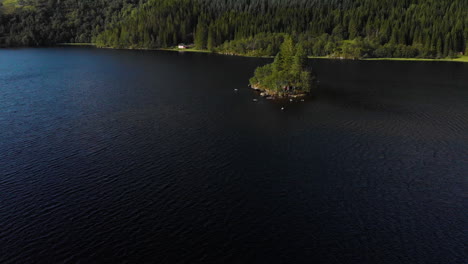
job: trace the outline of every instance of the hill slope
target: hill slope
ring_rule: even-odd
[[[0,9],[0,46],[32,46],[51,45],[63,42],[90,42],[92,37],[98,34],[108,26],[124,19],[125,14],[131,10],[138,4],[138,0],[82,0],[78,1],[74,0],[1,0],[3,5]]]
[[[353,58],[370,57],[411,57],[440,58],[458,55],[467,51],[468,25],[468,2],[464,0],[274,0],[149,0],[141,3],[134,0],[101,0],[95,1],[51,0],[52,4],[35,11],[23,12],[15,19],[10,15],[8,21],[0,19],[4,31],[11,32],[7,37],[4,33],[4,43],[10,45],[42,45],[60,42],[87,42],[92,41],[103,47],[130,48],[163,48],[173,46],[181,42],[188,43],[194,42],[197,49],[207,49],[222,53],[261,56],[270,56],[276,54],[286,34],[290,35],[304,47],[309,56],[328,56]],[[38,21],[43,23],[38,27],[27,21]]]

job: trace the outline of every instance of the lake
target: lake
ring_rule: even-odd
[[[388,263],[466,263],[467,221],[466,185],[468,166],[468,64],[445,62],[350,61],[310,60],[320,82],[312,97],[304,102],[275,102],[262,99],[246,86],[255,68],[271,60],[205,54],[150,51],[107,50],[72,47],[68,48],[0,49],[0,263],[106,262],[111,263]]]

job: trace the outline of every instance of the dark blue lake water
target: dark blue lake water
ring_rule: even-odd
[[[84,48],[48,48],[43,49],[0,49],[0,263],[56,263],[60,262],[103,263],[421,263],[465,264],[467,260],[467,245],[468,105],[468,64],[444,62],[399,62],[311,60],[320,82],[314,97],[305,102],[291,103],[264,101],[252,102],[258,95],[246,87],[254,68],[269,60],[201,54],[104,50]]]

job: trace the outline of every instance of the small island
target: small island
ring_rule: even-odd
[[[315,78],[307,66],[307,54],[301,45],[295,45],[291,37],[287,36],[281,46],[279,52],[276,56],[273,63],[257,68],[254,75],[250,80],[250,87],[256,90],[261,91],[261,95],[269,99],[284,98],[290,97],[292,98],[303,97],[310,93],[312,83]]]

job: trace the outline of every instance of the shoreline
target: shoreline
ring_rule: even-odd
[[[468,56],[461,56],[461,57],[453,59],[443,58],[445,59],[438,59],[418,58],[371,58],[361,59],[359,60],[370,61],[427,61],[436,62],[440,61],[445,62],[458,62],[467,63],[468,61]]]
[[[309,94],[308,93],[288,94],[280,94],[272,91],[268,89],[262,88],[257,85],[255,85],[249,84],[249,88],[259,93],[260,96],[268,100],[273,100],[292,99],[302,99],[306,98]]]
[[[352,59],[346,59],[336,58],[324,56],[320,57],[321,56],[310,56],[307,58],[312,59],[318,59],[339,60],[346,60],[367,61],[399,61],[428,62],[457,62],[468,63],[468,56],[462,56],[458,58],[453,59],[443,58],[445,59],[440,59],[418,58],[374,58]]]
[[[222,53],[206,50],[188,49],[166,48],[153,48],[155,49],[147,48],[120,48],[102,47],[98,47],[93,43],[58,43],[57,46],[90,46],[98,48],[108,49],[123,50],[135,50],[158,51],[164,51],[177,52],[184,53],[182,52],[196,53],[200,53],[215,54],[220,55],[241,57],[258,58],[275,58],[272,56],[256,56],[233,54],[228,54]],[[372,61],[398,61],[431,62],[455,62],[468,63],[468,55],[464,55],[460,57],[453,59],[446,58],[442,59],[416,58],[374,58],[352,59],[344,59],[325,56],[308,56],[308,59],[316,59],[339,60],[343,60]]]
[[[59,46],[92,46],[96,47],[96,44],[92,43],[58,43],[54,45]]]

